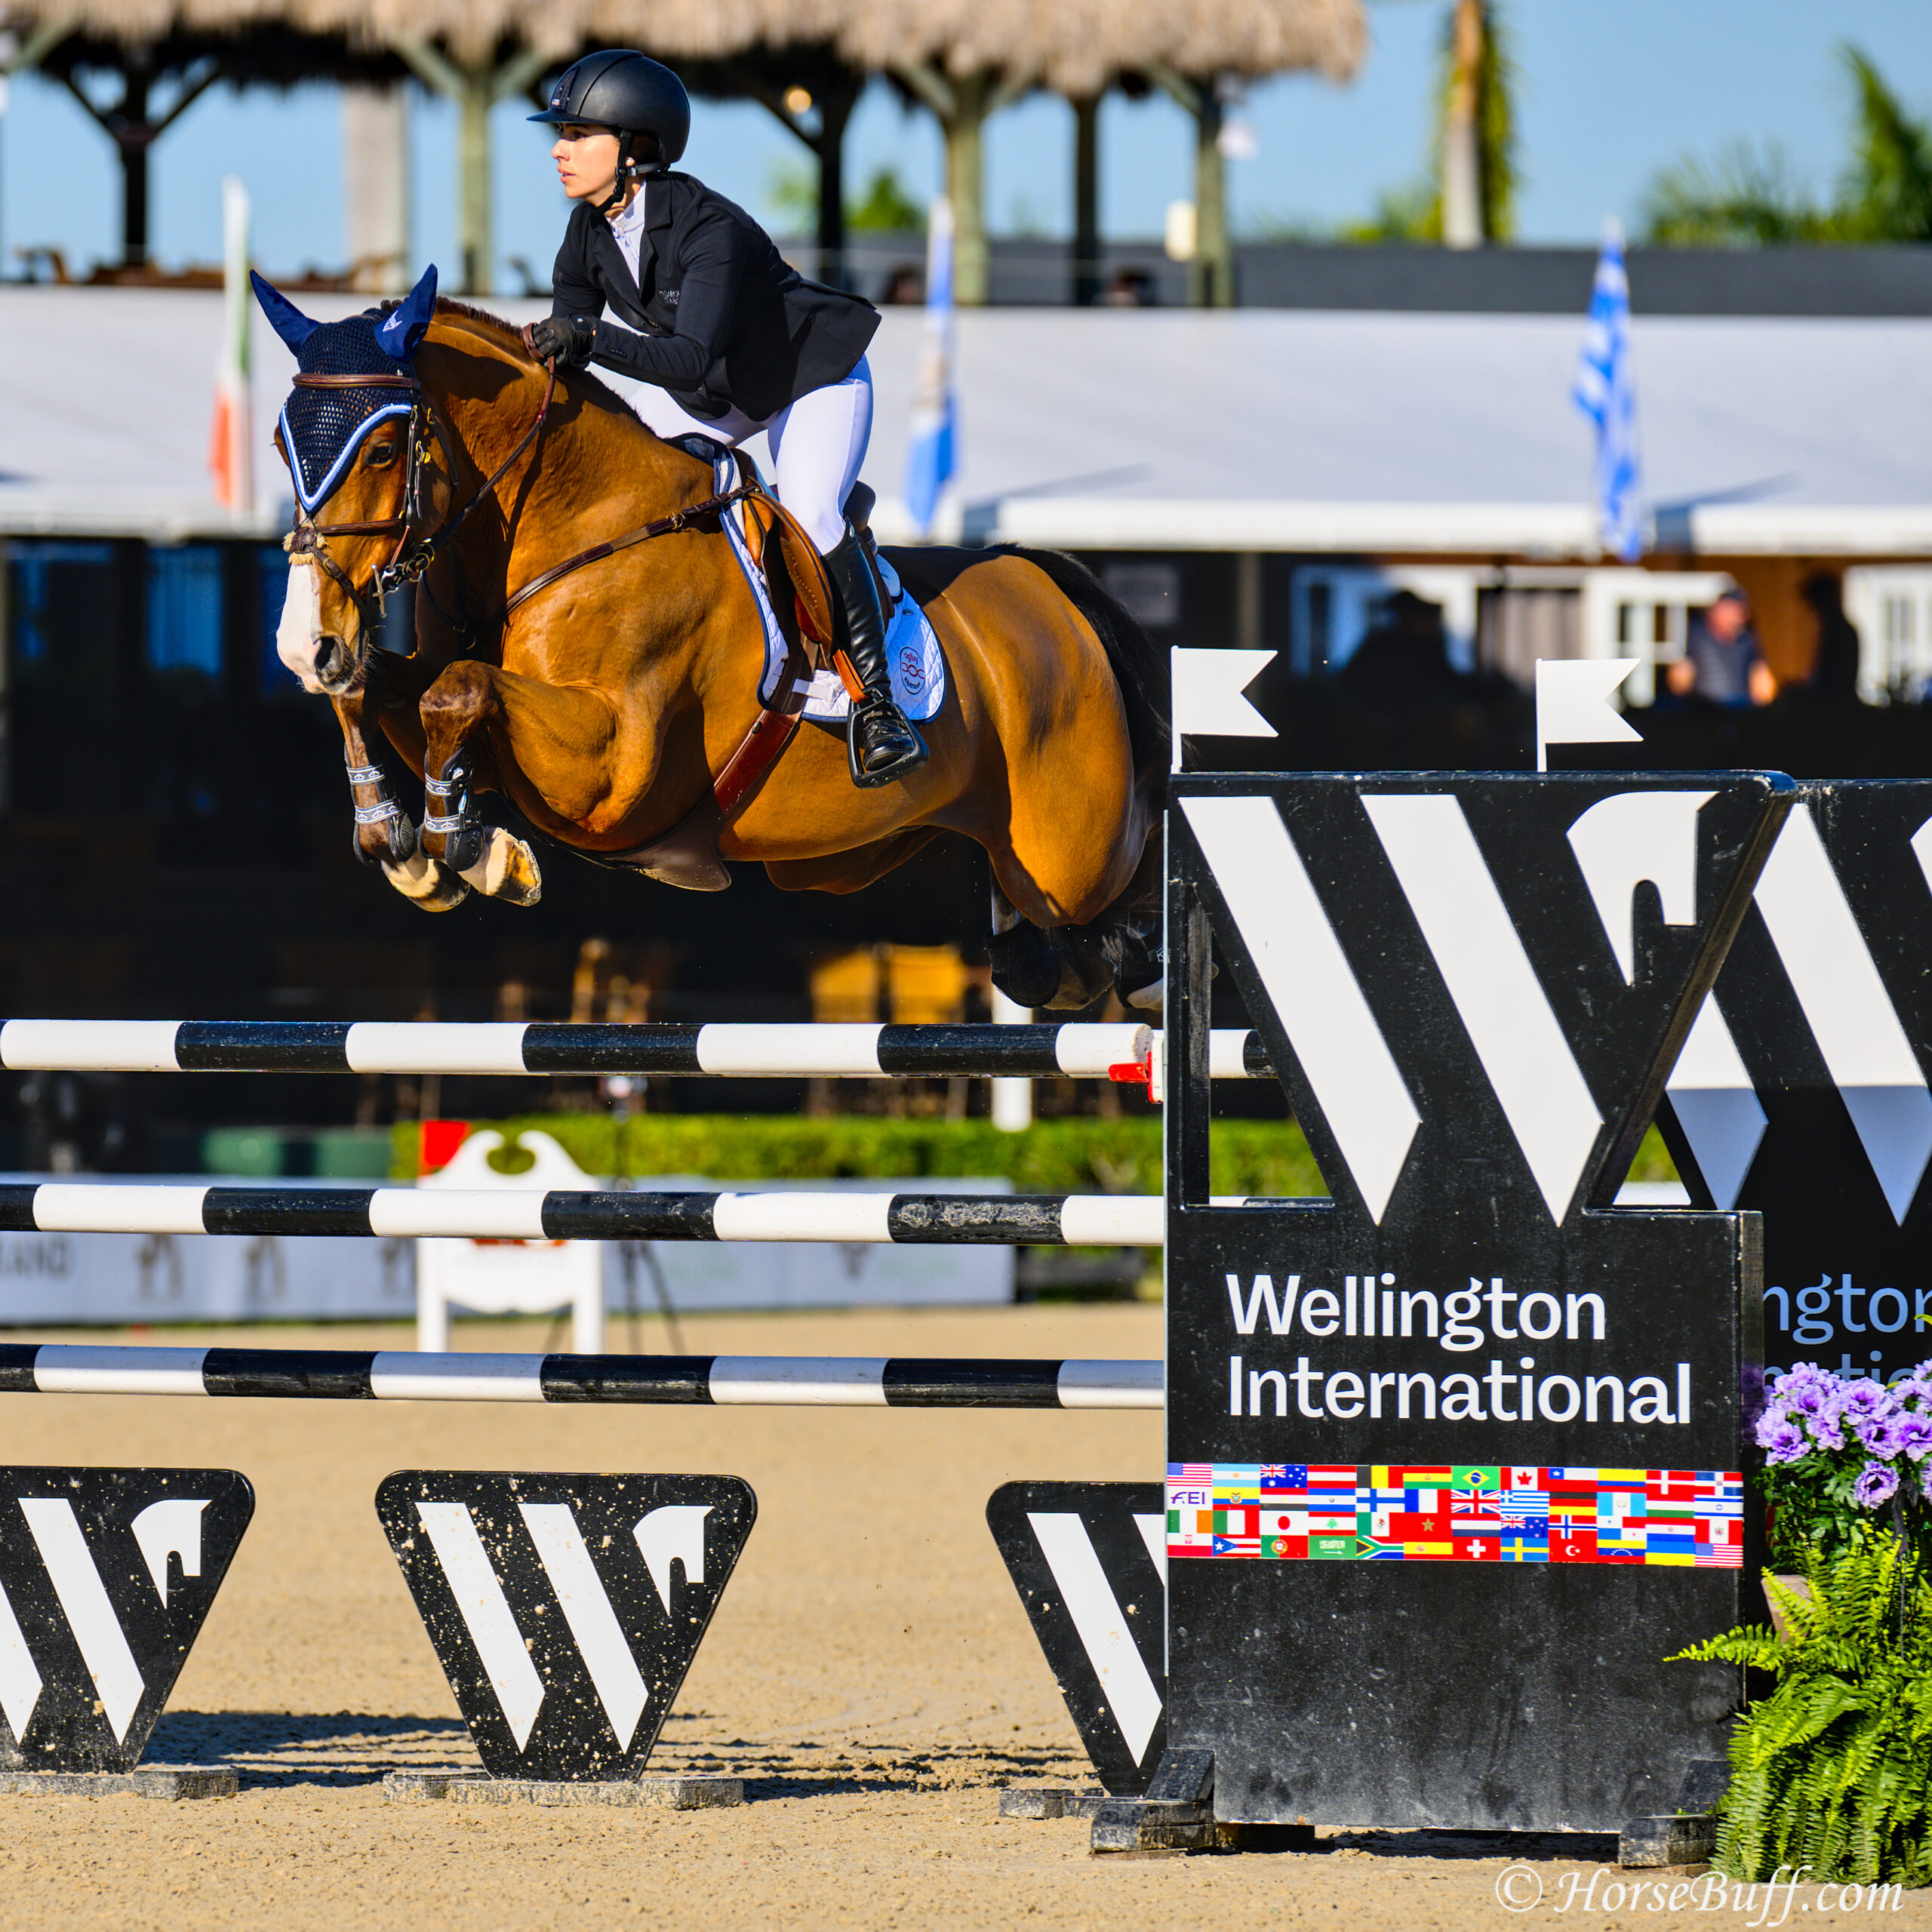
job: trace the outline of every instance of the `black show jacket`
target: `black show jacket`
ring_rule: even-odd
[[[634,281],[605,216],[586,203],[577,204],[555,264],[553,315],[596,318],[608,307],[628,327],[599,322],[592,361],[666,389],[692,414],[716,419],[734,406],[754,420],[765,420],[808,392],[841,381],[858,363],[878,324],[878,313],[862,298],[805,280],[784,262],[759,224],[731,202],[684,174],[664,173],[645,177],[645,224],[640,237],[638,277]]]

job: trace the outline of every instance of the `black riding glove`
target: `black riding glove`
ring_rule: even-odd
[[[526,326],[523,332],[526,347],[534,358],[543,363],[555,360],[574,368],[587,365],[594,348],[596,323],[589,318],[549,316]]]

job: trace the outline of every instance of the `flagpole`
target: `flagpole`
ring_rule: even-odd
[[[251,208],[246,186],[239,177],[230,175],[222,183],[223,229],[223,338],[217,375],[214,414],[209,462],[214,473],[216,498],[232,512],[248,512],[254,508],[252,403],[251,380],[251,309],[248,280]]]
[[[955,473],[958,457],[956,399],[953,380],[954,325],[953,288],[954,221],[950,202],[940,196],[929,206],[926,307],[909,435],[905,499],[910,518],[921,537],[931,533],[943,488]]]

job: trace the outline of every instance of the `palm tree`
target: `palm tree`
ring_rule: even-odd
[[[1423,180],[1382,192],[1372,217],[1340,231],[1344,240],[1433,242],[1457,248],[1509,239],[1514,232],[1515,195],[1520,181],[1513,100],[1518,73],[1509,51],[1508,32],[1496,0],[1454,0],[1444,26],[1437,89],[1433,165]]]
[[[1839,204],[1852,239],[1932,242],[1932,124],[1908,116],[1867,54],[1847,42],[1840,51],[1857,92],[1858,107],[1854,161]]]
[[[1869,55],[1848,42],[1838,50],[1855,97],[1853,152],[1833,202],[1822,205],[1798,179],[1774,143],[1761,150],[1737,143],[1709,161],[1687,155],[1659,172],[1646,195],[1646,238],[1654,244],[1749,246],[1780,243],[1932,242],[1932,124],[1909,115]]]

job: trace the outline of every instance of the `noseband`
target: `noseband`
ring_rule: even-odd
[[[292,558],[309,558],[352,601],[362,620],[364,648],[386,614],[387,595],[406,586],[423,585],[445,623],[460,637],[469,635],[469,623],[441,610],[423,579],[437,556],[542,431],[555,392],[557,372],[552,362],[541,405],[529,426],[506,458],[460,511],[445,516],[432,530],[426,529],[429,507],[428,454],[431,435],[441,450],[454,494],[457,472],[455,445],[440,415],[415,377],[398,374],[296,374],[296,387],[342,389],[395,389],[411,397],[403,475],[403,496],[397,514],[375,520],[319,524],[297,518],[297,527],[284,539],[284,549]],[[394,535],[395,548],[364,585],[358,586],[327,549],[329,537]]]

